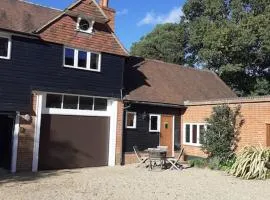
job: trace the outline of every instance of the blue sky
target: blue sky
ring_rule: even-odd
[[[157,24],[169,22],[178,22],[180,18],[181,13],[181,9],[185,1],[186,0],[110,0],[110,7],[116,9],[117,13],[116,18],[116,32],[121,41],[128,50],[132,43],[137,41],[144,35],[150,32],[155,26]],[[37,3],[43,5],[61,9],[65,8],[70,4],[74,2],[74,0],[29,0],[30,2]]]

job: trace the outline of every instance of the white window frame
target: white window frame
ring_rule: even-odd
[[[0,56],[0,59],[4,59],[8,60],[11,59],[11,52],[12,44],[11,35],[6,34],[2,33],[0,33],[0,37],[8,39],[8,43],[7,56]]]
[[[85,50],[73,48],[72,47],[64,46],[63,51],[63,66],[69,68],[84,70],[97,72],[101,72],[101,66],[102,54],[100,53],[94,52],[90,52]],[[73,49],[74,51],[74,65],[66,65],[65,62],[65,56],[66,49]],[[82,51],[87,53],[86,64],[86,68],[79,67],[78,64],[78,59],[79,51]],[[96,54],[99,56],[98,63],[98,68],[96,69],[92,69],[90,68],[91,64],[91,53]]]
[[[80,17],[78,17],[76,25],[76,31],[77,31],[90,34],[93,33],[93,29],[95,21],[93,20],[87,19]],[[85,31],[85,30],[80,29],[80,25],[79,25],[81,20],[86,20],[89,24],[89,29]]]
[[[197,146],[201,146],[200,141],[200,128],[198,128],[202,125],[203,125],[205,130],[206,130],[207,127],[207,123],[184,123],[183,130],[184,135],[183,142],[184,145]],[[197,127],[197,143],[193,143],[192,140],[193,142],[193,125],[196,125]],[[186,142],[186,125],[190,125],[190,142]]]
[[[157,114],[149,114],[149,132],[160,132],[161,119],[161,115]],[[151,117],[157,117],[158,122],[157,123],[157,130],[152,130],[151,127]]]
[[[78,95],[62,93],[52,93],[48,92],[50,93],[44,93],[44,96],[42,106],[43,106],[42,109],[44,114],[48,114],[67,115],[73,115],[92,116],[108,116],[108,113],[110,113],[110,106],[111,102],[109,99],[102,97],[87,96],[83,95]],[[57,95],[62,95],[61,108],[50,108],[46,107],[47,100],[47,96],[48,94]],[[63,108],[64,96],[74,96],[78,97],[78,102],[77,109],[67,109]],[[80,97],[84,97],[93,98],[93,103],[92,110],[83,110],[79,109],[79,105]],[[95,99],[106,99],[107,101],[107,109],[103,111],[101,110],[94,110]]]
[[[127,129],[136,129],[137,125],[137,114],[138,113],[134,112],[127,111],[126,114],[126,118],[125,116],[126,123],[125,124]],[[133,122],[133,126],[128,126],[127,121],[128,114],[133,114],[134,115]]]

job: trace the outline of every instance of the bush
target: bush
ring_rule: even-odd
[[[269,178],[270,172],[270,171],[267,167],[267,163],[269,163],[270,161],[270,148],[255,147],[251,146],[250,147],[246,147],[243,149],[241,151],[237,157],[235,162],[230,170],[230,174],[244,179],[264,179]]]
[[[239,128],[240,128],[243,122],[240,118],[241,118],[240,111],[240,106],[238,106],[233,110],[227,105],[220,105],[215,107],[214,106],[211,116],[206,120],[207,124],[207,129],[203,133],[204,137],[201,137],[202,150],[207,153],[209,158],[218,158],[221,162],[225,162],[229,159],[234,155],[234,151],[237,145]]]
[[[219,170],[221,167],[221,162],[220,158],[216,157],[213,157],[209,159],[208,162],[208,167],[213,170]]]
[[[202,158],[201,159],[197,159],[189,160],[188,162],[190,166],[190,167],[194,167],[203,168],[207,167],[207,160]]]

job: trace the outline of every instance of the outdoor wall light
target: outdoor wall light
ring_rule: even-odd
[[[143,120],[147,119],[147,113],[144,111],[142,114],[142,116]]]

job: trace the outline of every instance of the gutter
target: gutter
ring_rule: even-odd
[[[124,102],[140,104],[149,105],[161,106],[165,107],[180,108],[184,108],[187,106],[180,104],[176,104],[162,103],[152,102],[142,101],[128,100],[124,100]]]
[[[6,32],[13,33],[23,36],[29,36],[34,37],[40,39],[40,36],[36,34],[32,33],[29,33],[18,31],[13,30],[9,29],[0,28],[0,31],[5,31]]]

